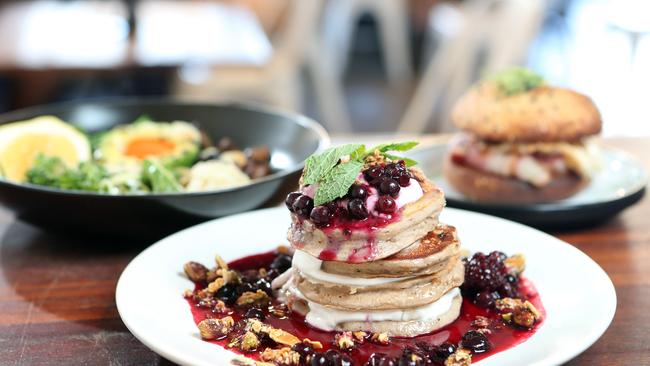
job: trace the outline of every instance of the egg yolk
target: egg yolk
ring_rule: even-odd
[[[140,159],[144,159],[148,157],[155,156],[155,157],[164,156],[170,154],[174,151],[175,145],[173,142],[163,138],[152,137],[150,138],[137,138],[130,141],[128,143],[125,150],[125,155]]]

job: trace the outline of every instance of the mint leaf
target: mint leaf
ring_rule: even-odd
[[[349,144],[328,149],[318,155],[313,155],[308,158],[305,164],[303,179],[305,184],[315,184],[324,178],[328,172],[334,168],[342,156],[350,155],[351,160],[355,160],[365,153],[365,145],[359,144]]]
[[[409,167],[414,166],[418,164],[418,162],[412,159],[384,153],[383,155],[388,158],[394,161],[396,161],[403,160],[406,166]]]
[[[328,171],[319,185],[314,198],[314,205],[318,206],[344,196],[355,181],[358,175],[363,167],[364,163],[358,160],[351,160],[349,162],[337,165]]]
[[[374,153],[375,150],[378,150],[382,153],[393,151],[407,151],[413,148],[420,143],[416,141],[408,141],[406,142],[381,144],[376,146],[367,152],[370,154]]]

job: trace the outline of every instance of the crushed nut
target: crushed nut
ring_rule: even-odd
[[[517,276],[524,272],[525,268],[525,258],[523,254],[516,254],[505,259],[504,263],[510,275]]]
[[[230,311],[226,305],[222,300],[217,300],[213,308],[213,312],[219,314],[225,314],[229,312]]]
[[[487,317],[481,316],[476,316],[474,320],[472,321],[471,325],[473,328],[480,329],[488,328],[489,324],[489,320]]]
[[[281,329],[272,328],[269,333],[270,338],[277,343],[285,345],[292,346],[298,343],[300,343],[300,339],[292,334]]]
[[[260,360],[267,362],[271,362],[277,365],[295,366],[299,365],[300,359],[300,354],[294,351],[292,351],[290,347],[283,347],[282,349],[276,349],[266,348],[260,356]]]
[[[370,341],[374,343],[385,345],[389,344],[390,340],[389,336],[386,332],[383,332],[379,333],[373,333],[370,338]]]
[[[210,293],[216,293],[219,289],[220,288],[225,285],[226,282],[225,282],[224,278],[218,278],[213,281],[214,282],[209,283],[207,287],[207,291]]]
[[[219,277],[221,276],[217,273],[220,270],[216,270],[212,269],[213,270],[209,270],[206,275],[206,282],[208,282],[208,283],[213,281]]]
[[[257,304],[268,303],[270,300],[267,293],[261,290],[257,290],[256,292],[247,291],[240,295],[240,296],[236,301],[236,306],[247,306]]]
[[[227,262],[225,262],[221,256],[217,255],[215,256],[215,260],[218,269],[223,269],[227,271],[229,268]]]
[[[309,339],[305,338],[304,340],[303,338],[303,343],[305,343],[311,345],[313,349],[322,349],[323,347],[322,343],[318,341],[313,341]]]
[[[246,324],[244,329],[247,331],[251,331],[257,334],[263,333],[268,334],[272,328],[272,327],[266,324],[265,324],[259,320],[254,318],[249,318],[247,319],[246,320]]]
[[[357,342],[361,344],[365,341],[368,335],[366,332],[362,331],[356,331],[352,333],[355,340]]]
[[[456,352],[449,356],[445,361],[445,366],[467,366],[471,365],[471,360],[472,358],[471,353],[468,349],[459,348]]]
[[[245,352],[248,352],[256,350],[259,346],[260,345],[260,341],[258,337],[253,333],[249,331],[244,334],[239,345],[239,349]]]
[[[508,298],[504,298],[496,300],[495,305],[496,309],[500,311],[501,312],[513,312],[516,307],[521,306],[522,303],[520,299]]]
[[[342,350],[347,350],[352,349],[355,345],[354,339],[351,331],[346,331],[341,333],[337,333],[335,336],[335,343],[338,348]]]
[[[194,293],[191,289],[186,289],[185,291],[184,289],[183,296],[185,298],[189,298],[193,297]]]
[[[206,340],[222,339],[231,331],[234,325],[234,319],[229,316],[223,318],[217,319],[206,319],[200,322],[198,325],[201,337]]]
[[[285,303],[279,303],[281,304],[274,305],[269,307],[268,309],[270,314],[271,314],[276,317],[280,318],[284,318],[287,314],[290,311]]]
[[[210,296],[206,296],[206,297],[199,300],[197,304],[199,307],[208,309],[212,308],[216,305],[217,301],[217,300]]]
[[[196,262],[191,261],[186,263],[183,267],[184,271],[188,278],[194,282],[201,282],[206,281],[208,270],[205,266],[201,264]]]
[[[497,301],[497,309],[502,311],[502,319],[508,323],[512,323],[525,328],[530,328],[541,318],[541,314],[531,302],[518,299],[505,298]]]

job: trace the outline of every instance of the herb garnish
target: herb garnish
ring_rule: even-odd
[[[507,96],[510,96],[525,92],[544,84],[544,80],[542,76],[529,69],[518,67],[514,67],[498,73],[491,76],[490,79],[495,81],[501,93]]]
[[[364,144],[349,144],[330,148],[319,154],[310,156],[305,163],[303,182],[308,185],[317,184],[314,205],[322,205],[344,196],[352,185],[363,168],[367,157],[377,154],[393,161],[403,160],[408,167],[417,164],[414,160],[390,154],[389,152],[400,152],[407,151],[419,144],[414,141],[382,144],[367,150]]]

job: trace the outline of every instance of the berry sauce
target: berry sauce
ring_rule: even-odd
[[[492,333],[487,336],[492,347],[488,352],[472,355],[472,363],[513,347],[525,341],[533,335],[543,323],[546,315],[539,295],[533,284],[524,277],[520,277],[519,287],[521,295],[532,303],[540,312],[542,316],[532,329],[522,329],[514,328],[503,323],[500,319],[499,315],[489,310],[479,307],[464,298],[459,318],[449,325],[432,333],[410,338],[391,338],[388,345],[375,344],[367,341],[347,352],[353,360],[355,365],[364,365],[373,353],[384,353],[397,358],[405,348],[414,347],[418,344],[439,345],[444,342],[458,344],[462,336],[468,331],[473,329],[471,323],[478,316],[484,316],[490,320]],[[313,341],[320,341],[323,346],[323,352],[334,347],[334,337],[336,333],[320,330],[311,326],[306,323],[304,317],[296,313],[287,312],[285,316],[279,317],[270,313],[264,309],[266,316],[265,323],[293,334],[301,339],[307,338]],[[242,271],[250,269],[268,268],[275,257],[275,252],[268,252],[239,259],[229,263],[230,268]],[[207,318],[217,318],[230,315],[236,322],[244,318],[247,309],[240,309],[234,308],[227,314],[214,314],[212,310],[198,307],[192,298],[187,298],[196,324]],[[207,341],[223,347],[228,344],[228,339]],[[258,360],[261,349],[244,355]],[[283,306],[280,302],[273,299],[270,306]],[[230,348],[232,352],[241,353],[237,348]],[[197,284],[195,289],[202,289],[203,285]]]

